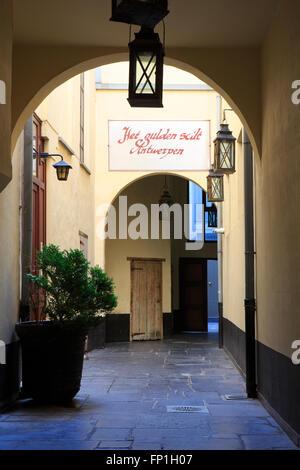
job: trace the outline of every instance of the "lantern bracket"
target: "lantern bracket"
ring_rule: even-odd
[[[226,120],[226,112],[232,111],[233,112],[235,111],[231,108],[227,108],[223,110],[223,122],[227,121]]]
[[[57,172],[57,176],[59,180],[67,180],[69,171],[73,167],[67,163],[63,160],[63,156],[60,154],[50,154],[47,152],[39,152],[38,156],[39,154],[40,159],[52,157],[60,157],[61,159],[59,162],[53,165]],[[59,169],[62,169],[63,167],[66,171],[66,173],[62,178],[59,174]],[[32,154],[35,156],[38,154],[35,152]]]
[[[46,152],[40,152],[39,155],[40,158],[58,157],[60,157],[63,162],[63,158],[61,154],[50,154]]]

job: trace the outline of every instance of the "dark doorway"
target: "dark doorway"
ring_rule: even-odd
[[[186,331],[195,331],[208,332],[207,302],[207,263],[206,259],[196,258],[181,258],[179,267],[180,283],[180,306],[181,330]]]

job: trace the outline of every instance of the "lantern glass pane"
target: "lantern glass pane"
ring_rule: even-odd
[[[67,178],[67,170],[69,170],[65,167],[58,167],[57,170],[57,176],[59,180],[66,180]]]
[[[217,227],[217,211],[215,210],[212,210],[208,211],[208,227]]]
[[[152,51],[144,51],[137,53],[136,61],[136,86],[135,93],[140,94],[155,94],[156,90],[156,54]]]
[[[233,142],[231,141],[222,141],[220,144],[220,168],[223,169],[231,169],[233,168],[234,146]]]
[[[222,199],[223,196],[222,191],[221,179],[219,178],[214,177],[213,179],[212,177],[212,198],[215,199]]]

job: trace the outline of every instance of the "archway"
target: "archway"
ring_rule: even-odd
[[[208,84],[224,97],[239,117],[247,131],[256,155],[261,155],[261,112],[259,76],[259,55],[257,51],[250,49],[248,55],[237,50],[226,52],[227,64],[225,68],[223,62],[225,52],[221,50],[198,50],[191,54],[184,50],[169,50],[165,60],[166,65],[172,65],[193,74]],[[41,63],[39,68],[41,74],[27,80],[25,75],[31,71],[29,64],[32,58],[29,53],[30,48],[23,46],[21,50],[16,52],[13,95],[12,130],[12,148],[14,149],[18,138],[28,118],[45,97],[58,86],[79,73],[107,64],[121,61],[128,60],[128,53],[123,50],[113,50],[109,48],[104,49],[101,54],[92,49],[85,50],[79,49],[64,57],[59,60],[56,49],[49,50],[46,57],[40,56],[41,62],[47,61],[47,65]],[[25,71],[18,73],[18,68],[22,68],[25,58],[28,58],[28,65]],[[51,62],[54,63],[50,74],[49,70]],[[24,82],[28,84],[27,88],[23,87]],[[253,70],[257,73],[254,77]]]
[[[105,241],[105,270],[114,280],[119,301],[118,309],[107,318],[107,337],[109,341],[124,340],[161,339],[180,331],[208,332],[208,316],[216,325],[218,314],[217,291],[217,269],[211,270],[212,261],[217,262],[217,239],[206,220],[203,246],[201,250],[186,250],[186,241],[195,240],[193,230],[195,224],[200,222],[193,219],[197,216],[190,210],[196,203],[196,198],[200,198],[205,204],[205,193],[200,186],[187,177],[172,173],[159,173],[136,178],[119,190],[112,202],[113,210],[107,221],[107,237]],[[159,221],[159,238],[154,235],[153,225],[157,222],[153,208],[158,204],[162,188],[166,183],[173,201],[171,217]],[[153,299],[156,295],[155,280],[151,278],[152,267],[158,277],[157,266],[161,262],[161,298]],[[124,208],[124,198],[126,198],[126,238],[123,227],[120,231],[120,213]],[[155,325],[154,317],[160,314],[153,306],[161,304],[161,327]],[[170,229],[164,232],[164,223],[169,224]],[[115,230],[111,227],[115,220]],[[184,220],[187,215],[189,220]],[[177,218],[182,216],[179,222]]]

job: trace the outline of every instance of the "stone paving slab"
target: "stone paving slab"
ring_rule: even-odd
[[[196,335],[181,335],[168,340],[152,342],[108,343],[104,349],[91,351],[85,361],[81,390],[74,404],[69,407],[50,407],[38,405],[31,400],[19,401],[13,409],[0,415],[0,449],[78,450],[190,450],[297,449],[278,425],[257,400],[225,401],[225,394],[246,394],[244,381],[224,351],[217,348],[217,336],[213,334]],[[168,412],[169,406],[199,406],[207,408],[207,414],[188,412]]]

